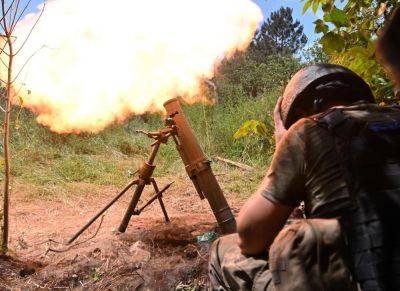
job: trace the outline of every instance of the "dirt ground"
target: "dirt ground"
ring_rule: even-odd
[[[156,201],[139,216],[133,216],[126,233],[120,234],[117,229],[133,192],[129,192],[107,212],[103,219],[98,221],[70,247],[63,244],[98,211],[114,197],[120,189],[116,187],[81,184],[77,185],[80,193],[45,200],[36,198],[27,198],[32,190],[30,186],[16,182],[12,200],[10,257],[0,257],[0,290],[74,289],[82,290],[203,290],[207,284],[207,262],[210,243],[197,243],[194,238],[216,228],[215,220],[206,200],[200,200],[189,179],[179,176],[172,178],[177,182],[164,194],[164,201],[172,222],[165,224],[160,207]],[[232,195],[226,194],[234,212],[237,213],[242,202]],[[157,180],[160,188],[173,179],[165,177]],[[153,193],[149,190],[143,193],[141,204]]]

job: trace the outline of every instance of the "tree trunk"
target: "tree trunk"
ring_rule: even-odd
[[[3,228],[2,241],[1,252],[6,253],[8,250],[9,226],[9,199],[12,187],[11,186],[10,156],[10,118],[11,112],[12,82],[12,77],[13,55],[13,46],[11,36],[7,34],[7,39],[9,51],[8,66],[8,72],[6,88],[6,104],[5,108],[4,131],[4,149],[5,169],[5,173],[3,205]]]

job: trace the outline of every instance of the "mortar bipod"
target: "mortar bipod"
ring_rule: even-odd
[[[155,168],[154,161],[158,152],[159,148],[162,143],[167,143],[170,136],[172,136],[175,132],[175,127],[172,126],[156,132],[147,132],[140,130],[136,131],[139,133],[142,133],[146,135],[150,138],[155,139],[155,142],[151,145],[152,149],[148,160],[144,162],[138,170],[139,174],[139,178],[137,181],[136,188],[122,221],[118,229],[121,232],[125,232],[130,220],[133,215],[139,215],[143,210],[145,208],[157,199],[159,201],[163,214],[167,223],[169,219],[162,197],[162,193],[159,192],[158,186],[155,180],[152,176]],[[150,184],[152,185],[156,193],[144,206],[137,210],[135,210],[145,186]],[[172,183],[168,185],[168,189],[169,187]]]
[[[131,187],[137,185],[131,201],[119,228],[119,232],[124,232],[126,229],[132,215],[138,215],[148,206],[156,200],[159,201],[165,219],[168,223],[169,218],[162,199],[163,194],[174,182],[168,184],[160,190],[155,180],[152,176],[155,168],[154,161],[161,143],[167,143],[168,139],[176,134],[176,128],[172,123],[167,125],[167,128],[156,132],[147,132],[139,130],[136,132],[146,134],[148,137],[157,140],[151,145],[152,150],[148,160],[144,162],[136,173],[139,173],[139,178],[131,182],[114,198],[79,230],[66,244],[70,244],[73,242],[87,229],[104,213],[129,190]],[[156,193],[152,196],[146,204],[139,209],[135,210],[145,186],[150,184],[152,185]],[[167,122],[172,118],[170,117],[165,121]]]

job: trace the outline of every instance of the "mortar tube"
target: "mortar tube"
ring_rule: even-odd
[[[215,216],[221,230],[225,234],[227,234],[236,232],[236,222],[233,214],[213,173],[210,164],[198,142],[184,114],[178,98],[173,98],[164,103],[164,106],[169,116],[176,112],[173,118],[175,125],[177,128],[177,138],[179,142],[177,148],[185,166],[187,172],[194,184],[200,196],[204,196],[208,201]]]

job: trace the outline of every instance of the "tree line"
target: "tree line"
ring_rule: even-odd
[[[375,42],[380,30],[388,19],[392,11],[400,5],[400,0],[362,0],[349,0],[344,3],[337,0],[303,0],[303,14],[311,9],[314,14],[322,10],[322,17],[314,21],[315,31],[319,39],[307,47],[306,46],[308,40],[299,21],[292,18],[293,10],[288,7],[281,7],[278,11],[272,12],[256,32],[249,48],[246,52],[237,53],[232,59],[223,61],[216,76],[213,81],[221,101],[235,99],[241,96],[254,98],[277,85],[284,85],[297,70],[311,63],[333,63],[345,66],[359,74],[370,86],[378,102],[389,103],[399,103],[393,92],[393,85],[386,73],[376,59],[375,50]]]
[[[278,10],[271,13],[269,17],[265,20],[256,32],[248,49],[244,52],[237,52],[232,58],[224,60],[220,66],[215,78],[212,80],[219,102],[235,101],[241,98],[255,98],[267,91],[285,84],[291,77],[296,72],[309,63],[329,62],[329,58],[322,50],[322,46],[315,42],[309,49],[303,50],[308,43],[308,39],[304,32],[304,28],[300,21],[293,18],[293,9],[286,7],[282,7]]]

